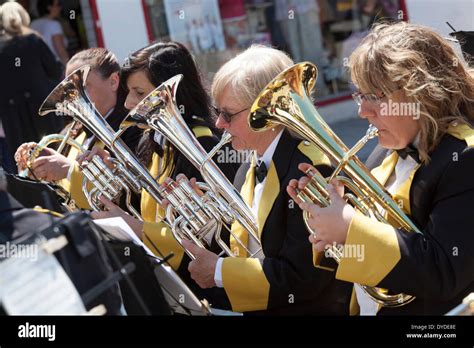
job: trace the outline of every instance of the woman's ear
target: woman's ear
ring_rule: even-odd
[[[109,81],[112,89],[115,93],[118,90],[120,82],[120,78],[118,72],[113,72],[109,77]]]

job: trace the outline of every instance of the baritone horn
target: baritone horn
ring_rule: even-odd
[[[311,179],[307,186],[298,195],[302,201],[315,203],[323,207],[330,205],[329,195],[325,187],[335,177],[355,194],[345,194],[345,199],[365,215],[374,217],[378,220],[387,223],[394,221],[396,225],[410,232],[422,233],[408,217],[385,189],[355,155],[365,144],[368,140],[378,135],[378,130],[371,124],[366,134],[353,148],[349,149],[331,129],[317,111],[310,97],[313,88],[317,77],[317,69],[315,65],[309,62],[303,62],[289,68],[280,74],[264,88],[253,104],[248,121],[251,128],[255,131],[262,131],[270,128],[276,123],[284,126],[315,145],[327,156],[336,168],[330,178],[324,178],[318,173],[308,173]],[[415,297],[410,295],[402,294],[388,294],[383,290],[372,286],[360,285],[372,299],[385,307],[396,307],[404,305],[412,301]],[[327,250],[339,264],[342,254],[334,245]],[[313,233],[308,223],[309,214],[305,211],[304,218],[308,230]],[[337,175],[343,170],[346,176]],[[385,211],[388,218],[383,215]]]
[[[57,195],[62,206],[69,212],[77,211],[79,208],[71,197],[71,194],[57,182],[46,182],[37,178],[32,168],[33,163],[40,155],[43,149],[47,148],[49,145],[60,142],[60,144],[57,150],[60,154],[66,144],[77,149],[81,153],[85,151],[82,145],[70,137],[70,133],[69,130],[67,134],[52,134],[45,136],[29,151],[26,167],[24,170],[19,171],[18,176],[24,178],[28,178],[30,172],[33,179],[44,183],[53,190],[54,190]]]
[[[32,172],[32,166],[33,162],[37,159],[42,151],[50,145],[56,143],[60,143],[56,151],[61,154],[64,149],[66,145],[68,145],[75,148],[81,153],[85,151],[82,145],[71,137],[71,133],[77,121],[73,121],[66,134],[50,134],[45,136],[37,143],[35,147],[31,149],[28,155],[27,165],[25,169],[19,172],[18,175],[22,177],[28,177],[28,172]]]
[[[206,248],[212,235],[224,253],[230,256],[238,256],[236,251],[230,249],[221,237],[221,232],[225,227],[250,257],[255,256],[261,249],[257,223],[250,209],[239,193],[221,171],[212,158],[222,146],[231,140],[230,134],[225,133],[220,142],[208,154],[203,148],[185,122],[176,104],[176,92],[183,75],[176,75],[159,86],[140,102],[129,114],[121,126],[122,131],[131,126],[139,126],[143,128],[149,128],[160,133],[200,171],[205,182],[196,183],[200,190],[204,192],[203,196],[198,195],[191,186],[187,179],[167,180],[161,187],[161,192],[169,202],[166,212],[166,218],[172,229],[173,235],[190,257],[194,260],[194,255],[185,248],[182,243],[183,239],[190,240],[201,247]],[[260,248],[253,253],[248,249],[246,244],[235,235],[227,225],[238,222]]]
[[[89,203],[97,211],[103,210],[103,206],[99,199],[101,195],[116,202],[122,194],[126,195],[125,203],[129,211],[137,218],[142,220],[141,216],[134,208],[131,203],[131,192],[140,193],[143,188],[161,205],[162,197],[159,191],[159,187],[152,176],[123,141],[117,137],[112,128],[92,104],[85,90],[85,84],[91,66],[86,65],[74,71],[59,84],[55,88],[45,100],[38,111],[41,116],[54,112],[59,116],[64,115],[71,116],[75,121],[79,122],[91,132],[107,147],[112,151],[116,158],[112,160],[115,166],[112,170],[105,164],[99,156],[95,156],[89,161],[84,161],[81,166],[84,176],[83,189]],[[87,185],[88,180],[94,187],[89,190]]]
[[[26,168],[18,173],[19,177],[27,178],[31,175],[35,180],[38,180],[32,168],[33,162],[40,156],[41,152],[51,144],[60,143],[56,151],[61,155],[66,145],[68,145],[78,150],[79,153],[83,153],[86,149],[81,144],[71,137],[71,134],[78,121],[73,121],[65,134],[50,134],[45,136],[29,151],[26,163]],[[46,183],[49,187],[53,189],[60,199],[62,205],[68,212],[73,212],[79,209],[69,192],[56,182],[52,182],[50,183]]]

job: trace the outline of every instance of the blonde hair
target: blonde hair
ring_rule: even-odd
[[[19,35],[23,34],[29,31],[28,29],[30,22],[30,17],[26,10],[18,3],[9,1],[0,6],[0,33],[4,31],[8,35],[12,36]]]
[[[258,95],[268,83],[272,81],[278,74],[294,64],[292,60],[288,55],[281,51],[270,47],[255,44],[250,47],[227,62],[220,68],[214,77],[211,89],[211,93],[214,101],[219,100],[226,87],[230,87],[234,93],[234,97],[241,101],[243,105],[250,107]]]
[[[420,108],[419,120],[421,129],[420,134],[419,152],[421,160],[425,162],[429,161],[429,153],[437,146],[441,139],[445,135],[450,123],[454,121],[469,123],[474,119],[474,71],[468,68],[467,64],[458,57],[448,41],[432,30],[424,26],[402,22],[394,24],[376,24],[349,58],[349,66],[352,80],[362,93],[371,93],[382,92],[387,96],[398,90],[403,90],[409,101],[417,104]]]

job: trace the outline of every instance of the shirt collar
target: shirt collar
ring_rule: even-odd
[[[418,147],[420,142],[421,136],[421,132],[418,132],[416,136],[412,142],[406,147],[409,148],[414,148],[416,153],[416,160],[410,153],[413,151],[409,151],[409,155],[404,158],[400,155],[398,159],[397,165],[406,162],[420,163],[418,151]],[[403,149],[401,150],[393,150],[396,151],[403,151],[407,149]]]
[[[283,133],[282,129],[275,138],[274,138],[272,142],[265,151],[262,157],[257,155],[256,154],[257,164],[261,162],[262,161],[264,162],[267,168],[269,169],[272,158],[277,146],[280,139]]]
[[[413,146],[418,149],[419,143],[420,143],[421,135],[421,131],[419,131],[416,136],[412,143]]]

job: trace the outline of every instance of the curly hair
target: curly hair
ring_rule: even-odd
[[[470,124],[474,119],[474,70],[469,68],[466,62],[456,54],[450,43],[433,30],[421,25],[412,24],[404,22],[399,22],[394,24],[380,23],[375,25],[350,57],[349,66],[352,80],[362,93],[370,93],[381,92],[387,96],[399,90],[403,90],[408,100],[420,106],[420,142],[418,147],[421,160],[425,162],[429,161],[429,153],[435,148],[446,133],[450,123],[454,121]]]

